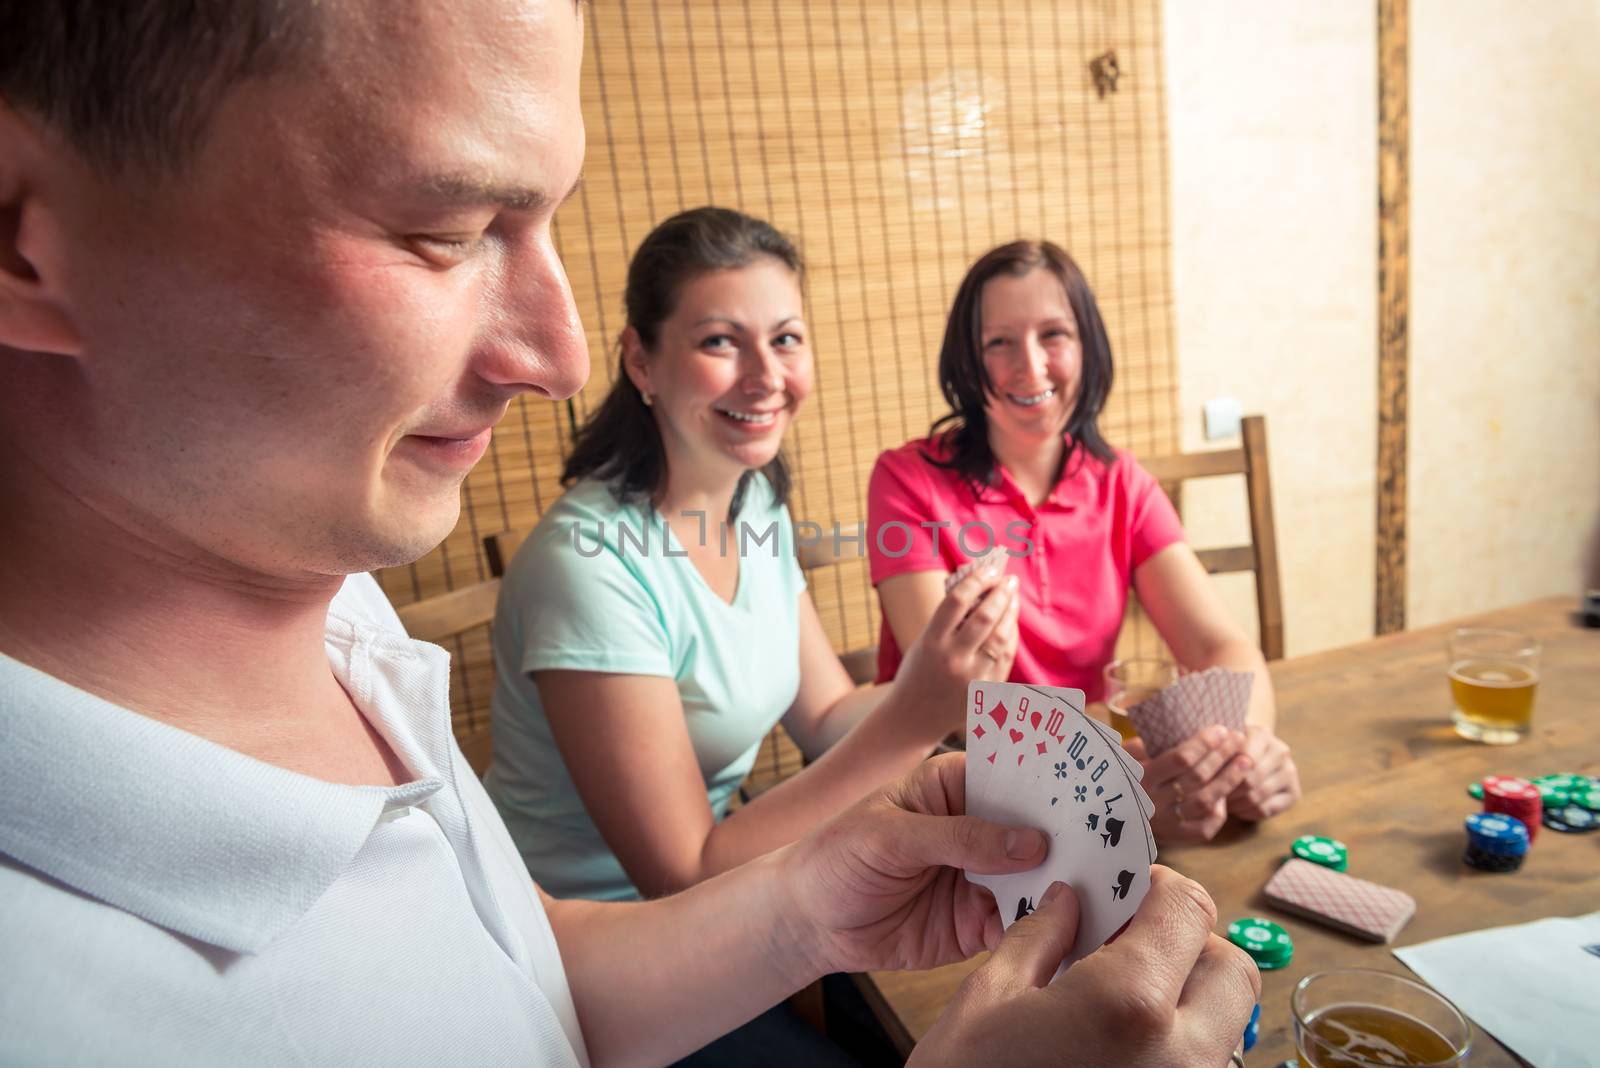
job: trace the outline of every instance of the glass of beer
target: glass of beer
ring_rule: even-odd
[[[1464,1064],[1471,1045],[1471,1027],[1452,1003],[1422,984],[1399,975],[1371,969],[1345,969],[1314,974],[1300,980],[1291,997],[1295,1042],[1301,1068],[1373,1068],[1377,1066],[1422,1066],[1442,1068]]]
[[[1463,628],[1452,631],[1448,645],[1449,679],[1453,702],[1452,719],[1457,733],[1471,740],[1493,744],[1510,744],[1521,740],[1529,731],[1539,675],[1540,641],[1515,632],[1495,629]]]
[[[1134,657],[1111,661],[1104,670],[1106,685],[1106,701],[1111,726],[1119,733],[1124,741],[1137,737],[1137,732],[1126,711],[1176,682],[1183,671],[1174,661],[1160,657]]]

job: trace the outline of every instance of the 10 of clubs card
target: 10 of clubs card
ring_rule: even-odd
[[[1083,691],[979,680],[970,684],[966,725],[966,789],[968,814],[1005,824],[1036,827],[1047,835],[1048,851],[1044,862],[1032,871],[1011,875],[966,874],[968,879],[993,891],[1005,928],[1032,911],[1042,892],[1054,881],[1063,881],[1075,890],[1080,910],[1078,936],[1062,968],[1096,950],[1131,917],[1148,891],[1156,847],[1148,824],[1154,808],[1141,786],[1142,768],[1125,754],[1115,733],[1084,714]]]

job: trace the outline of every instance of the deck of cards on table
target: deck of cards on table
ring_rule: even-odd
[[[969,685],[966,731],[966,793],[968,814],[1007,825],[1036,827],[1048,836],[1048,852],[1043,863],[1028,872],[999,876],[968,872],[966,878],[993,891],[1005,928],[1032,911],[1048,885],[1060,880],[1073,888],[1081,911],[1076,942],[1062,964],[1063,969],[1097,949],[1128,921],[1148,891],[1156,849],[1149,822],[1154,807],[1141,785],[1143,769],[1124,752],[1115,732],[1084,714],[1084,691],[980,680]]]

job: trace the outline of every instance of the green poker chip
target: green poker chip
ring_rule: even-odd
[[[1245,951],[1257,964],[1261,970],[1272,970],[1286,966],[1292,958],[1294,949],[1292,940],[1284,928],[1271,920],[1258,917],[1245,917],[1232,922],[1228,929],[1228,937],[1231,942]]]
[[[1291,848],[1292,854],[1297,857],[1339,871],[1345,871],[1348,866],[1348,849],[1344,843],[1334,838],[1314,835],[1305,835],[1295,840]]]
[[[1467,787],[1468,794],[1473,798],[1478,800],[1482,800],[1484,796],[1484,790],[1481,782],[1474,782]]]
[[[1571,803],[1593,812],[1600,813],[1600,785],[1589,785],[1584,787],[1572,790],[1568,795]]]
[[[1534,782],[1541,795],[1542,804],[1543,808],[1560,808],[1572,802],[1572,790],[1565,785],[1554,782]]]

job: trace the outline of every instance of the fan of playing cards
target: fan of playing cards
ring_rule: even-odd
[[[1253,674],[1215,667],[1183,676],[1175,683],[1128,709],[1126,713],[1146,745],[1147,755],[1154,757],[1177,745],[1208,725],[1219,724],[1236,731],[1243,730],[1253,682]]]
[[[1097,949],[1131,917],[1150,888],[1150,868],[1157,854],[1149,822],[1154,807],[1139,783],[1144,770],[1124,753],[1116,733],[1084,714],[1084,691],[980,680],[970,684],[966,730],[966,812],[995,822],[1040,828],[1050,838],[1046,860],[1026,873],[999,876],[967,873],[967,879],[992,889],[1006,927],[1030,912],[1045,889],[1054,881],[1066,882],[1076,893],[1081,915],[1075,945],[1062,964],[1063,969]]]

